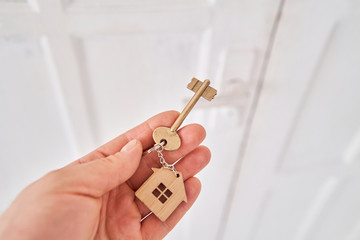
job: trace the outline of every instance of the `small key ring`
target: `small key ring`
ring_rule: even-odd
[[[159,144],[155,144],[154,146],[143,153],[143,156],[147,155],[148,154],[149,154],[154,151],[158,151],[158,149],[162,149],[160,151],[162,152],[164,149],[165,141],[160,142]]]
[[[163,142],[159,143],[161,144],[156,144],[154,145],[154,149],[158,154],[158,156],[160,160],[160,164],[165,168],[170,170],[174,173],[176,177],[179,177],[179,175],[176,170],[174,166],[174,164],[168,164],[165,159],[162,152],[164,149],[162,144],[160,143],[165,143]],[[160,145],[160,147],[156,148],[156,145]]]

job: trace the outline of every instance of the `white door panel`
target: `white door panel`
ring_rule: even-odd
[[[357,208],[356,178],[351,176],[358,174],[358,135],[360,113],[358,108],[360,87],[356,79],[360,74],[358,66],[360,54],[358,42],[360,30],[354,25],[358,20],[359,5],[353,1],[298,1],[285,3],[262,91],[246,149],[235,195],[227,222],[224,238],[251,239],[355,239],[359,237],[358,224],[359,215]]]
[[[75,157],[73,133],[68,127],[66,117],[61,110],[61,104],[56,88],[48,70],[42,38],[13,36],[11,37],[0,37],[0,106],[1,112],[0,125],[1,139],[0,137],[1,153],[0,167],[2,180],[0,186],[1,196],[0,207],[3,211],[18,191],[44,174],[50,169],[59,167],[67,163],[67,159],[71,159]]]
[[[166,109],[180,109],[182,106],[181,102],[184,91],[185,79],[191,79],[193,74],[196,70],[196,64],[198,60],[198,51],[202,34],[201,32],[167,33],[160,33],[153,34],[148,33],[140,34],[127,34],[123,36],[111,36],[87,38],[82,39],[84,56],[83,60],[86,64],[87,88],[93,114],[94,129],[99,140],[98,144],[104,142],[131,127],[136,123],[144,120],[144,116],[149,116],[156,112],[160,112]],[[132,118],[124,118],[124,113],[131,114]],[[101,63],[98,59],[104,59]]]

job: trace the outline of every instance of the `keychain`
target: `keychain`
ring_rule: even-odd
[[[165,160],[162,152],[165,150],[170,151],[177,150],[181,144],[181,140],[179,136],[176,132],[198,100],[202,97],[210,101],[214,98],[217,93],[217,90],[209,86],[211,81],[207,80],[202,82],[194,77],[191,82],[186,87],[195,93],[179,116],[170,128],[166,127],[159,127],[154,130],[153,137],[155,144],[152,148],[145,152],[145,154],[149,154],[154,151],[156,151],[160,160],[161,168],[152,168],[153,172],[154,172],[135,193],[136,197],[144,203],[149,208],[151,212],[140,220],[142,221],[151,214],[154,213],[161,221],[165,221],[182,201],[188,202],[187,201],[183,177],[181,173],[176,170],[174,166],[177,163],[169,164]]]

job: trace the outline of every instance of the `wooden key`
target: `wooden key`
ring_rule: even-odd
[[[186,87],[196,93],[192,97],[179,116],[170,128],[166,127],[159,127],[154,130],[153,134],[153,138],[155,143],[159,144],[164,141],[163,149],[171,151],[172,150],[177,150],[181,144],[181,140],[179,136],[176,132],[183,122],[198,100],[202,97],[210,101],[214,98],[217,93],[217,90],[209,86],[210,84],[210,80],[206,80],[202,82],[194,77],[191,82]]]

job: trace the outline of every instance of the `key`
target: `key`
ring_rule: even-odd
[[[209,86],[210,84],[210,80],[206,80],[202,82],[194,77],[191,82],[186,87],[196,93],[192,97],[179,116],[170,128],[166,127],[159,127],[154,130],[153,134],[153,138],[155,143],[159,144],[163,141],[163,148],[170,151],[175,150],[179,148],[181,144],[181,140],[179,136],[176,132],[190,112],[199,99],[202,97],[210,101],[214,98],[217,93],[217,90]]]

